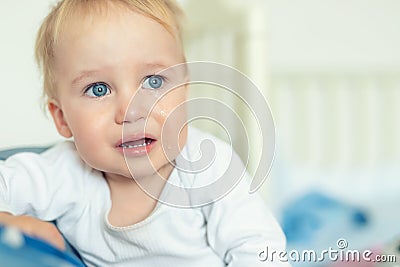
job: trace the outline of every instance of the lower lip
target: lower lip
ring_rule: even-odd
[[[125,156],[128,157],[137,157],[147,155],[153,148],[156,142],[157,141],[152,141],[151,143],[145,146],[136,147],[132,148],[127,148],[117,147],[117,150]]]

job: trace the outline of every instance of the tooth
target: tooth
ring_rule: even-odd
[[[151,142],[151,140],[146,141],[145,139],[143,142],[143,144],[132,145],[122,144],[121,147],[124,148],[133,148],[142,147],[150,144]]]

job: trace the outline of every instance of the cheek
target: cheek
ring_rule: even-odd
[[[110,125],[110,118],[111,114],[107,107],[108,106],[102,106],[96,105],[99,103],[87,103],[87,101],[77,101],[70,104],[66,109],[66,113],[69,126],[75,137],[81,137],[92,138],[96,136],[95,134],[104,133],[105,127]]]
[[[170,93],[159,102],[154,110],[155,114],[155,119],[162,128],[162,137],[164,149],[167,153],[167,157],[171,159],[176,157],[182,149],[186,142],[187,134],[187,113],[185,105],[186,96],[179,93]]]
[[[186,90],[182,87],[172,90],[162,97],[162,98],[157,104],[155,110],[160,116],[160,119],[163,119],[165,121],[171,119],[181,121],[186,118],[186,93],[185,95]]]
[[[74,116],[70,121],[70,127],[75,139],[85,139],[94,138],[93,134],[98,133],[100,132],[101,128],[101,122],[98,117],[97,119],[95,116],[91,116],[87,114],[83,115]]]
[[[166,95],[163,99],[158,102],[154,110],[154,116],[158,123],[165,128],[169,132],[171,132],[176,135],[179,130],[185,126],[187,119],[187,112],[185,104],[185,98],[180,94],[174,94],[173,93]]]
[[[76,144],[78,148],[83,154],[90,153],[90,151],[96,151],[93,148],[96,144],[101,143],[102,137],[106,134],[105,130],[107,129],[106,123],[107,119],[106,117],[98,114],[95,114],[86,109],[82,108],[77,112],[69,113],[70,117],[68,117],[68,123]]]
[[[100,123],[98,120],[86,119],[78,120],[74,126],[74,141],[79,154],[82,159],[91,167],[99,170],[103,170],[104,166],[104,158],[103,156],[105,151],[104,148],[106,148],[110,145],[106,137],[107,135],[104,127],[100,127]]]
[[[77,148],[81,155],[85,155],[89,153],[90,155],[90,151],[93,151],[93,145],[96,141],[96,132],[99,133],[99,129],[96,129],[96,124],[93,125],[91,120],[87,120],[86,118],[77,118],[76,120],[72,122],[71,129]]]

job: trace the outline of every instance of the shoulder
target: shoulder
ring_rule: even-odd
[[[188,127],[188,136],[186,145],[183,151],[183,154],[188,157],[191,158],[199,156],[201,153],[205,153],[208,155],[214,154],[214,156],[222,157],[230,155],[234,152],[232,146],[223,140],[210,133],[206,132],[194,127]]]
[[[53,220],[70,211],[74,214],[81,212],[84,207],[88,202],[88,196],[93,196],[93,192],[100,192],[100,188],[105,188],[104,183],[100,184],[103,179],[97,179],[102,176],[82,161],[76,150],[74,143],[70,141],[65,141],[55,145],[41,153],[25,152],[16,154],[10,157],[5,161],[0,163],[0,196],[7,205],[7,210],[14,214],[28,214],[46,220]],[[79,209],[69,209],[73,207],[82,207]]]
[[[79,165],[84,165],[84,163],[81,159],[78,153],[75,145],[74,142],[70,141],[63,141],[51,147],[45,151],[39,154],[38,156],[49,162],[58,162],[63,163],[70,162]]]
[[[86,165],[80,157],[73,142],[71,141],[63,141],[51,147],[40,153],[30,152],[22,152],[11,156],[2,163],[2,169],[9,174],[22,175],[40,177],[50,177],[64,175],[74,176],[79,174],[80,175],[86,172],[90,171],[90,167]]]
[[[234,150],[232,145],[218,138],[213,135],[194,128],[189,128],[187,143],[183,150],[181,155],[177,160],[177,165],[179,169],[180,182],[187,188],[192,188],[191,194],[197,198],[199,203],[208,203],[220,199],[230,192],[241,180],[247,180],[248,176],[246,168],[241,159]]]
[[[232,159],[235,161],[240,160],[233,148],[232,145],[217,137],[212,134],[193,127],[189,127],[187,142],[180,156],[185,160],[178,160],[178,163],[189,165],[185,168],[200,173],[200,170],[217,172],[221,170],[225,169],[229,166]]]
[[[77,153],[74,143],[71,141],[62,141],[51,146],[33,147],[22,147],[5,150],[0,151],[0,161],[10,161],[17,160],[21,158],[28,158],[32,159],[37,158],[49,158],[49,159],[58,155],[74,154]]]

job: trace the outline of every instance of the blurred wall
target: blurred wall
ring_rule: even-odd
[[[268,4],[269,51],[269,61],[273,71],[293,69],[302,70],[322,70],[327,69],[332,71],[357,70],[375,70],[380,71],[400,69],[400,15],[400,2],[396,0],[351,0],[347,1],[333,0],[303,0],[299,1],[283,0],[267,0]]]
[[[400,159],[400,108],[400,27],[400,2],[395,0],[356,0],[346,1],[328,0],[324,1],[312,0],[292,1],[288,0],[218,1],[207,1],[185,0],[190,20],[194,22],[196,31],[189,34],[187,44],[190,60],[212,60],[229,64],[241,70],[257,83],[268,99],[275,119],[277,136],[275,161],[272,170],[272,180],[267,182],[273,189],[268,194],[271,200],[277,203],[283,198],[293,197],[298,193],[318,187],[335,194],[342,194],[349,198],[395,195],[397,177],[396,164]],[[251,138],[251,145],[258,147],[257,139]],[[359,194],[354,194],[351,189],[356,187]]]
[[[0,115],[0,148],[5,148],[17,146],[47,144],[53,143],[58,137],[55,128],[52,124],[50,118],[47,119],[41,109],[40,103],[41,91],[41,86],[40,77],[34,61],[34,41],[37,30],[42,20],[49,9],[51,1],[47,0],[23,0],[19,1],[3,0],[0,3],[0,30],[1,34],[0,51],[0,76],[1,80]]]
[[[329,0],[325,1],[309,0],[296,1],[282,0],[268,0],[268,50],[270,69],[270,87],[273,92],[269,96],[283,140],[281,150],[285,155],[285,160],[297,160],[301,165],[310,161],[327,163],[341,161],[350,164],[378,162],[394,162],[400,158],[400,144],[397,137],[400,133],[400,111],[397,104],[400,99],[400,27],[400,2],[391,0],[377,1],[341,1]]]

